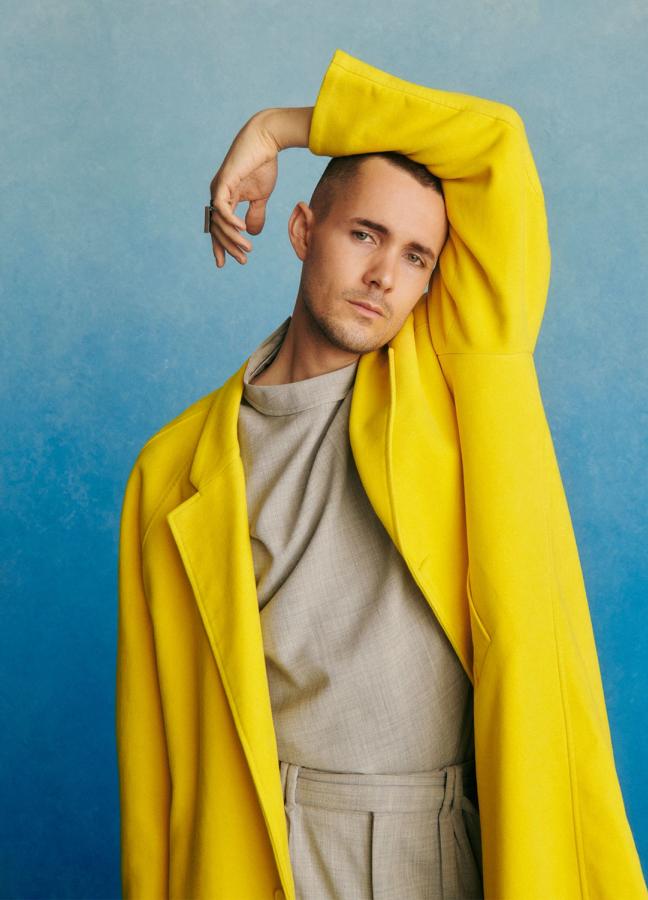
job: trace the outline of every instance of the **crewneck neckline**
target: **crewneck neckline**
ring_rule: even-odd
[[[266,368],[273,360],[281,347],[292,316],[288,316],[257,348],[248,359],[243,379],[244,384],[243,395],[247,403],[263,414],[276,416],[289,415],[319,406],[343,400],[353,386],[358,363],[357,359],[348,365],[336,370],[298,381],[274,385],[251,384],[250,380]]]

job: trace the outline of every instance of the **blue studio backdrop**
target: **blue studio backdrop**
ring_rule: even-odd
[[[337,46],[403,79],[507,102],[522,114],[545,193],[553,261],[547,312],[535,354],[541,388],[574,523],[597,641],[620,781],[642,861],[648,860],[646,636],[646,429],[648,102],[645,76],[648,6],[635,0],[562,4],[548,0],[527,3],[411,0],[404,9],[387,2],[265,3],[69,0],[48,4],[27,0],[4,11],[0,41],[2,392],[1,722],[0,898],[119,898],[119,812],[114,730],[117,546],[120,509],[126,479],[140,447],[155,431],[195,400],[219,386],[293,307],[301,267],[287,236],[287,220],[297,200],[307,200],[327,160],[299,148],[283,152],[266,224],[245,267],[230,258],[217,270],[202,220],[211,180],[241,125],[265,106],[312,106],[329,60]]]

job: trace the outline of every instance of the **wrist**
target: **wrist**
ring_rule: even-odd
[[[308,147],[313,107],[289,107],[285,108],[269,108],[257,113],[258,123],[265,137],[275,146],[278,151],[292,147]]]

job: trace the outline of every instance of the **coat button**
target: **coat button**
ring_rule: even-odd
[[[282,889],[276,889],[274,893],[274,900],[285,900],[285,895]]]

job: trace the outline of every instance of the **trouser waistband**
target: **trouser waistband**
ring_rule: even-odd
[[[397,774],[377,773],[340,773],[314,769],[283,761],[279,762],[281,781],[285,801],[288,806],[295,804],[318,806],[356,811],[391,812],[402,812],[461,807],[466,796],[472,802],[471,797],[476,798],[475,781],[475,759],[469,760],[427,772]]]

